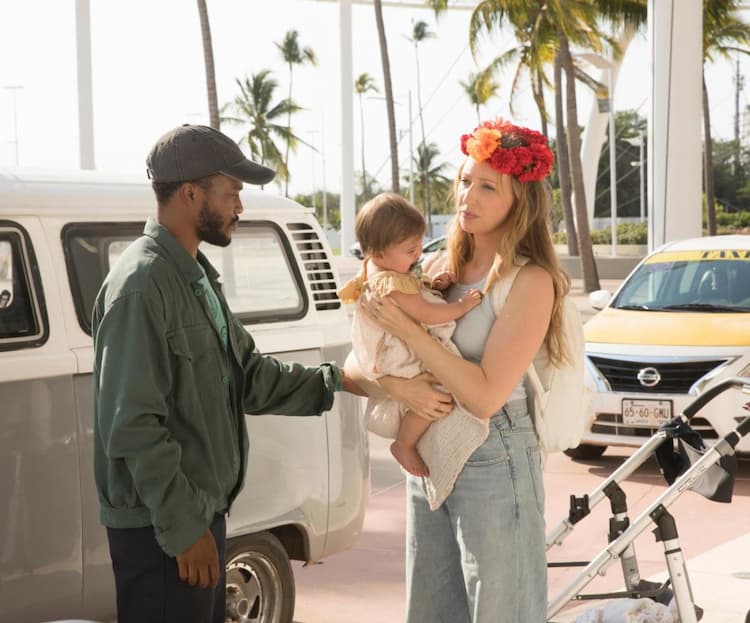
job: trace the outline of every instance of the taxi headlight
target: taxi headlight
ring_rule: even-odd
[[[749,365],[742,369],[737,375],[737,376],[741,377],[750,378],[750,363]]]
[[[699,395],[704,392],[707,387],[714,384],[718,377],[722,376],[728,367],[738,359],[737,357],[731,357],[721,364],[711,370],[692,385],[688,391],[688,395],[695,396]],[[750,374],[750,364],[744,369]]]

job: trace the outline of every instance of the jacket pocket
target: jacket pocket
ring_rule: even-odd
[[[190,361],[194,360],[186,337],[184,331],[179,330],[171,333],[167,336],[167,339],[170,349],[175,356],[180,357],[184,357]]]

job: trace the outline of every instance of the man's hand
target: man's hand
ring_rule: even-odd
[[[456,281],[454,273],[448,271],[444,271],[436,275],[432,280],[432,289],[438,290],[442,292],[452,285]]]
[[[202,588],[217,587],[220,576],[218,552],[213,534],[208,528],[200,538],[187,549],[176,557],[180,579],[193,586],[198,585]]]

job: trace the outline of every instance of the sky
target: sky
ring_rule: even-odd
[[[90,0],[91,12],[95,162],[98,169],[144,175],[146,154],[159,135],[182,123],[208,123],[203,56],[197,8],[194,0]],[[219,106],[233,99],[238,91],[235,80],[269,68],[278,82],[276,100],[286,97],[290,75],[274,42],[281,42],[287,30],[297,29],[301,45],[313,47],[319,63],[294,68],[292,97],[306,110],[292,119],[295,131],[318,151],[301,146],[291,160],[290,194],[324,188],[337,193],[341,185],[339,3],[317,0],[207,0],[213,40]],[[0,167],[12,166],[17,158],[21,167],[76,169],[79,163],[76,64],[75,0],[0,0]],[[412,139],[415,146],[421,138],[417,114],[417,83],[414,47],[407,39],[414,21],[425,20],[437,36],[420,44],[421,86],[426,142],[436,142],[451,170],[460,163],[459,136],[476,126],[476,114],[459,82],[514,43],[509,33],[483,40],[475,60],[467,46],[470,11],[454,9],[437,20],[429,9],[384,7],[396,107],[397,126],[403,137],[400,143],[400,167],[408,173],[409,91],[412,99]],[[377,31],[372,6],[352,5],[353,78],[365,71],[374,77],[381,91],[364,100],[366,169],[385,187],[389,186],[388,136]],[[630,43],[615,91],[615,109],[637,109],[645,116],[648,111],[648,51],[643,34]],[[723,59],[707,69],[714,137],[727,139],[733,136],[734,96],[734,64]],[[539,129],[539,119],[524,78],[516,95],[514,115],[508,109],[510,72],[499,76],[500,94],[481,112],[484,118],[499,116]],[[360,170],[361,133],[358,104],[353,86],[355,170]],[[588,92],[580,89],[579,121],[584,124],[593,100]],[[243,136],[243,127],[224,124],[221,129],[238,141]],[[750,103],[747,89],[739,96],[742,109]],[[750,67],[743,59],[741,72]]]

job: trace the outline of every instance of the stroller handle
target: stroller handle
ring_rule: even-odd
[[[685,408],[683,412],[684,417],[690,419],[698,411],[710,401],[719,394],[733,387],[742,387],[743,392],[750,393],[750,378],[746,377],[733,377],[723,381],[705,392],[698,397]]]

